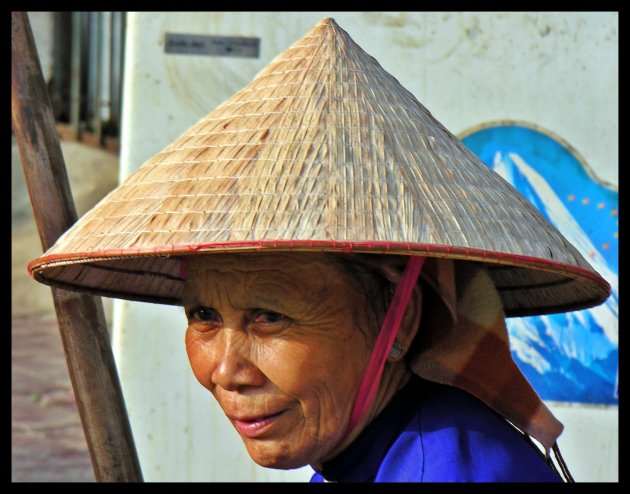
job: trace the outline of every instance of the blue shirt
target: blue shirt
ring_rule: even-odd
[[[549,467],[540,451],[530,444],[510,424],[475,397],[457,388],[426,381],[414,376],[348,448],[313,474],[311,482],[333,481],[342,482],[561,482],[560,477]]]

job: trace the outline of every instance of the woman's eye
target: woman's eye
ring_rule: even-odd
[[[255,323],[267,324],[271,324],[281,322],[285,322],[289,319],[287,317],[279,313],[271,311],[259,310],[255,312],[254,319]]]
[[[190,312],[190,318],[196,321],[203,322],[217,322],[221,319],[218,313],[215,309],[203,307],[195,307]]]

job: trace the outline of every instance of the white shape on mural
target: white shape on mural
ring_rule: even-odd
[[[565,358],[579,361],[581,364],[604,377],[597,365],[591,365],[599,359],[605,359],[613,347],[618,346],[618,300],[617,295],[618,275],[610,269],[605,259],[593,244],[589,237],[544,178],[517,153],[511,152],[504,156],[499,152],[495,152],[492,168],[506,180],[513,184],[516,173],[523,178],[531,189],[525,192],[531,201],[536,203],[543,213],[583,255],[590,254],[590,263],[611,285],[612,294],[604,304],[587,310],[569,312],[564,314],[538,317],[538,323],[534,323],[531,318],[511,318],[509,322],[512,350],[521,362],[531,366],[536,372],[542,375],[551,372],[565,373],[563,366],[550,362],[548,358]],[[591,332],[596,327],[602,330],[600,334]],[[553,357],[548,352],[555,347]]]
[[[605,303],[590,310],[592,315],[611,342],[618,344],[618,302],[617,297],[618,275],[610,269],[605,259],[557,195],[542,176],[529,165],[516,153],[509,153],[509,157],[521,173],[529,182],[536,191],[544,204],[546,215],[554,225],[560,229],[563,234],[584,255],[592,252],[589,262],[611,285],[612,294]]]

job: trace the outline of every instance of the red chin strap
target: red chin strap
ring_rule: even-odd
[[[425,258],[417,256],[411,256],[408,261],[391,303],[377,339],[365,373],[361,382],[355,401],[348,428],[348,434],[362,420],[373,402],[384,368],[387,357],[396,337],[411,295],[421,271]]]

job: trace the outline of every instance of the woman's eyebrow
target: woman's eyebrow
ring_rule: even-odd
[[[182,305],[185,307],[195,306],[202,305],[198,292],[191,287],[187,282],[182,291],[181,296]]]
[[[282,313],[287,312],[291,310],[291,303],[288,304],[284,301],[282,299],[287,297],[275,296],[266,292],[261,293],[252,293],[249,291],[246,301],[247,307],[242,307],[248,309],[263,309],[276,311]]]

